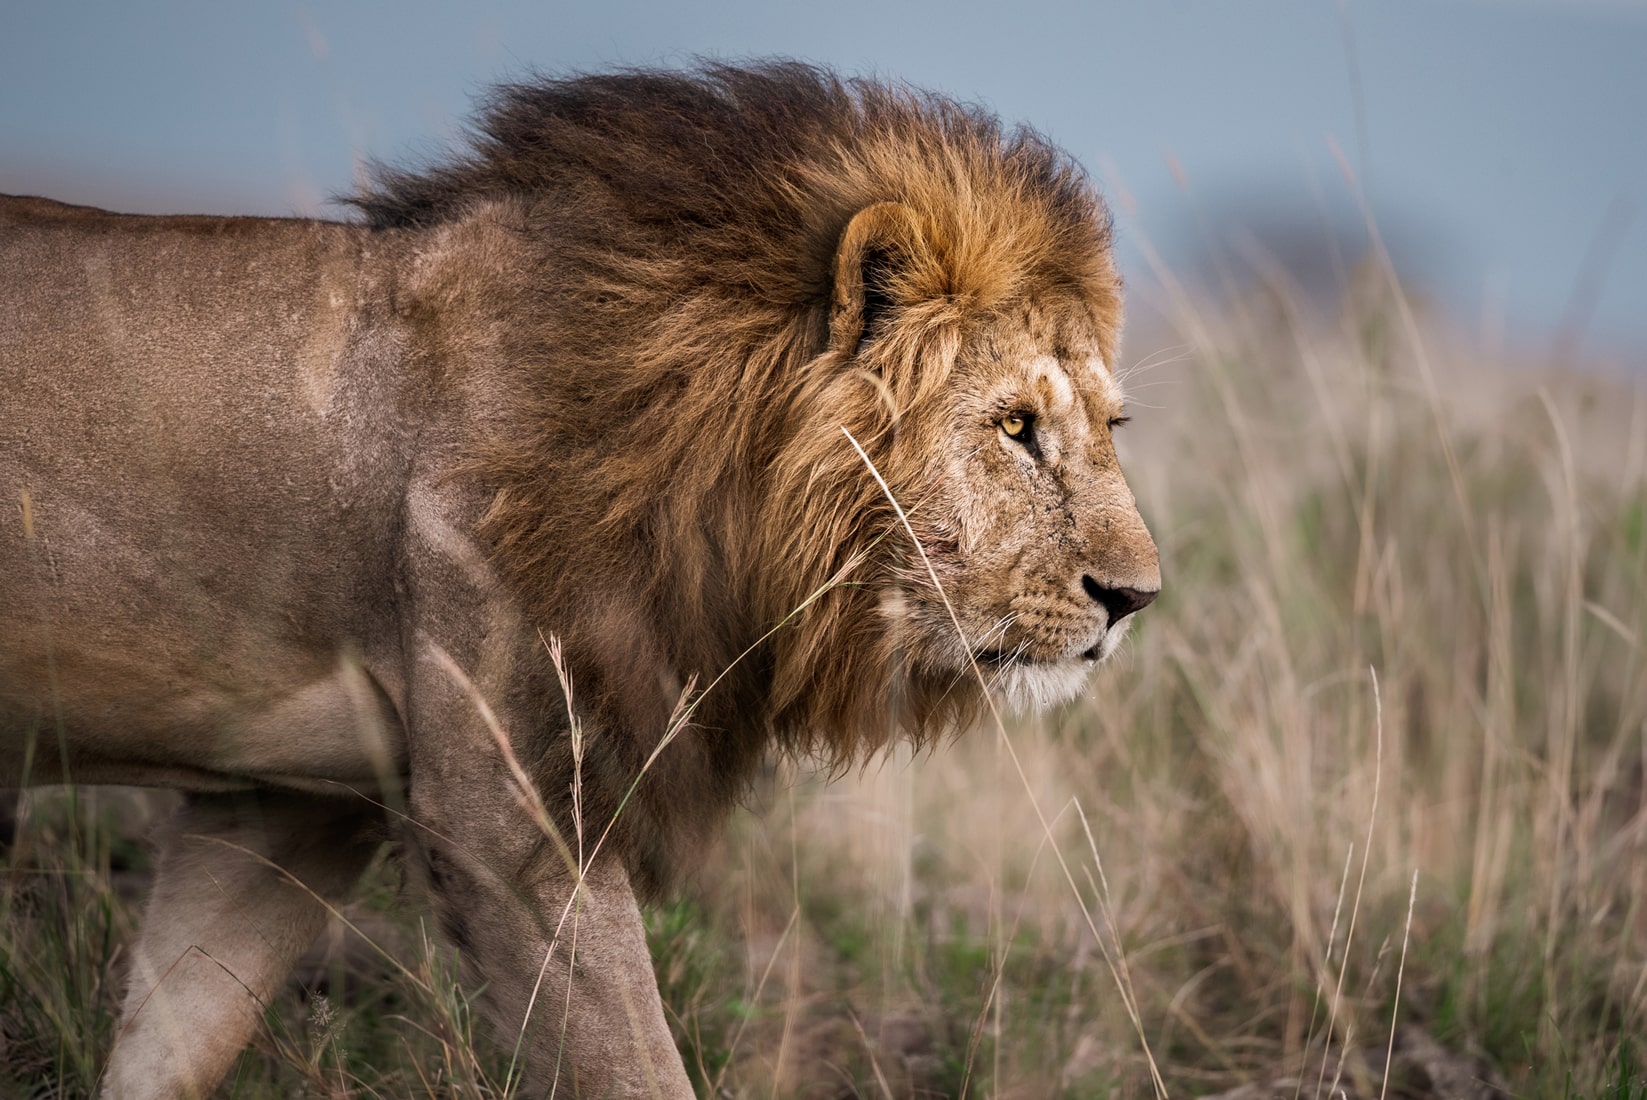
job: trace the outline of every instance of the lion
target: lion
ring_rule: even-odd
[[[188,792],[158,862],[103,1092],[122,1099],[206,1095],[255,1032],[263,1006],[391,832],[496,1030],[523,1047],[529,1088],[611,1097],[692,1095],[657,994],[638,907],[690,870],[771,752],[847,765],[902,736],[924,746],[968,723],[988,701],[1040,708],[1074,697],[1160,586],[1157,552],[1116,459],[1112,433],[1126,419],[1115,370],[1122,303],[1106,207],[1079,165],[1035,133],[931,93],[778,62],[533,80],[496,90],[465,153],[421,172],[379,168],[347,220],[124,216],[27,197],[0,202],[0,483],[11,505],[0,530],[0,783],[152,784]]]

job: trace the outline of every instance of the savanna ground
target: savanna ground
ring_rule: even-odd
[[[692,886],[648,917],[660,984],[699,1093],[719,1097],[1133,1097],[1234,1093],[1243,1097],[1497,1096],[1642,1100],[1647,1045],[1647,390],[1627,378],[1502,361],[1420,322],[1379,277],[1336,317],[1308,320],[1277,287],[1225,311],[1172,306],[1176,329],[1127,379],[1137,415],[1122,454],[1161,549],[1167,588],[1083,701],[1042,720],[988,724],[927,756],[902,754],[831,784],[784,763]],[[157,804],[119,792],[38,792],[23,800],[0,897],[0,1095],[85,1097],[114,1036],[123,949],[138,916],[147,851],[140,837]],[[451,962],[386,853],[347,915],[376,947],[339,933],[267,1015],[270,1023],[221,1096],[496,1097],[510,1094],[508,1057],[470,1039],[479,1026],[451,981]]]

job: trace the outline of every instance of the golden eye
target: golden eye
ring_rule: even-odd
[[[1007,436],[1016,440],[1023,438],[1028,426],[1028,420],[1023,415],[1013,414],[1001,418],[1000,426]]]

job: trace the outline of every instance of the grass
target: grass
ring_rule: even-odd
[[[1155,1095],[1200,1096],[1251,1081],[1296,1080],[1284,1095],[1434,1095],[1382,1063],[1418,1033],[1518,1096],[1630,1100],[1647,1093],[1647,567],[1647,391],[1602,374],[1483,362],[1390,295],[1368,297],[1332,324],[1304,318],[1279,294],[1224,311],[1178,309],[1170,361],[1128,379],[1138,414],[1122,441],[1124,461],[1161,548],[1167,588],[1083,702],[1037,721],[1012,718],[916,759],[903,752],[833,785],[786,762],[698,880],[647,918],[659,979],[688,1069],[703,1096],[1142,1097]],[[129,795],[41,792],[26,799],[0,905],[0,1096],[88,1096],[112,1036],[123,944],[131,936],[146,857]],[[351,910],[406,969],[401,973],[358,951],[318,964],[269,1013],[270,1025],[224,1087],[223,1096],[503,1096],[508,1058],[472,1041],[477,1024],[387,858]]]
[[[1641,1074],[1639,1065],[1633,1062],[1629,1052],[1621,1052],[1617,1062],[1616,1071],[1607,1076],[1596,1093],[1598,1100],[1647,1100],[1647,1077]],[[1584,1096],[1571,1093],[1572,1082],[1570,1077],[1568,1082],[1569,1094],[1575,1100],[1585,1100]]]

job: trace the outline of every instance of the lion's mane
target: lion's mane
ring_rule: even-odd
[[[532,81],[501,88],[481,116],[468,156],[418,173],[383,169],[355,204],[382,231],[439,229],[486,203],[505,206],[533,258],[532,300],[510,308],[509,385],[519,412],[476,446],[471,463],[492,494],[482,531],[535,625],[564,639],[577,694],[611,742],[584,763],[594,774],[592,812],[612,811],[663,732],[685,681],[708,687],[684,732],[647,781],[650,828],[700,835],[735,797],[770,744],[848,764],[902,730],[919,741],[957,723],[978,699],[973,685],[903,669],[881,600],[890,582],[925,583],[887,499],[840,429],[849,430],[896,487],[901,462],[945,427],[921,412],[939,402],[967,325],[1035,294],[1058,292],[1092,304],[1109,359],[1119,287],[1110,258],[1108,214],[1080,168],[1039,135],[942,97],[790,63]],[[859,210],[891,199],[922,219],[929,248],[879,290],[919,304],[876,335],[878,370],[869,373],[829,347],[833,264],[847,224]],[[641,840],[641,885],[664,876],[677,844]],[[564,791],[571,766],[565,748],[550,748],[539,768],[545,791]]]

